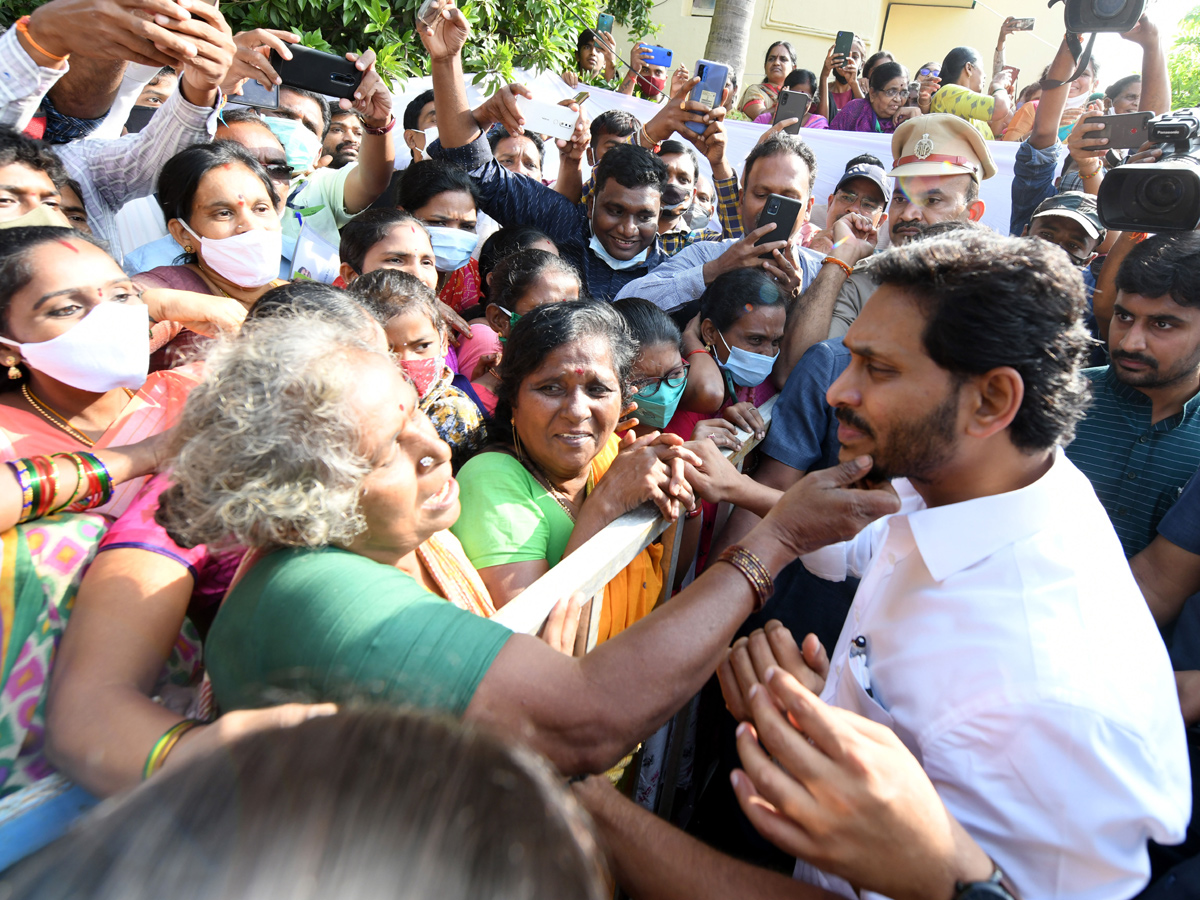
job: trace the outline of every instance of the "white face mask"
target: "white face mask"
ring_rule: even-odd
[[[467,264],[478,242],[478,236],[473,232],[468,232],[461,229],[442,226],[427,226],[435,258],[435,266],[438,272],[453,272]]]
[[[611,255],[596,235],[594,227],[594,218],[589,221],[592,233],[589,243],[590,249],[606,263],[612,270],[621,271],[637,267],[644,264],[648,256],[650,250],[649,246],[629,260],[619,260]]]
[[[184,229],[197,238],[200,244],[200,258],[205,266],[234,285],[247,289],[263,287],[279,277],[282,248],[282,231],[254,229],[222,239],[211,239],[198,235],[183,221],[179,220]]]
[[[143,304],[106,301],[98,304],[80,321],[67,332],[44,342],[22,344],[0,337],[0,342],[19,348],[23,358],[31,369],[76,389],[100,393],[119,388],[139,389],[147,378],[149,366],[149,318],[147,309]]]

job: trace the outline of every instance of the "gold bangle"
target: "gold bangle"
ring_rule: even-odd
[[[741,545],[736,544],[731,546],[719,555],[718,561],[727,562],[739,571],[749,582],[756,596],[756,602],[753,611],[759,612],[774,593],[774,584],[771,574],[756,555]]]

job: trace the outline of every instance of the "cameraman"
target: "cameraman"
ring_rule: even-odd
[[[1036,113],[1032,132],[1017,150],[1014,168],[1010,233],[1017,236],[1027,227],[1033,212],[1041,202],[1055,194],[1060,187],[1055,178],[1063,146],[1058,137],[1058,128],[1069,90],[1069,84],[1044,90]],[[1160,114],[1170,109],[1170,83],[1157,26],[1144,14],[1135,27],[1120,36],[1143,47],[1142,76],[1144,82],[1139,109]],[[1099,123],[1083,124],[1082,119],[1071,134],[1078,151],[1074,154],[1077,159],[1106,149],[1107,140],[1084,137],[1086,133],[1101,128]],[[1074,72],[1076,62],[1065,37],[1048,72],[1048,80],[1064,81]],[[1103,175],[1103,167],[1098,161],[1093,168],[1085,163],[1079,170],[1083,191],[1095,194]]]

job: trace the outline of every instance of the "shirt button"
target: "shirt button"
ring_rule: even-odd
[[[1120,507],[1117,511],[1117,515],[1120,516],[1124,516],[1127,512],[1126,508],[1122,507]]]
[[[1138,438],[1138,442],[1143,444],[1147,442],[1148,438],[1148,436],[1147,435],[1143,435]]]
[[[1133,472],[1128,472],[1126,478],[1129,480],[1136,480],[1137,475]]]

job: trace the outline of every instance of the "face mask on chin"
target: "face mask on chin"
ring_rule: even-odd
[[[78,390],[101,393],[120,388],[139,389],[146,380],[149,367],[149,318],[147,309],[143,304],[105,301],[98,304],[81,320],[67,331],[47,341],[23,344],[0,337],[0,342],[19,348],[26,364],[35,371]]]
[[[589,243],[589,248],[611,268],[616,271],[623,271],[643,265],[648,257],[650,246],[648,246],[632,258],[627,260],[620,260],[613,256],[604,246],[599,237],[595,234],[594,218],[590,222],[592,234]]]

